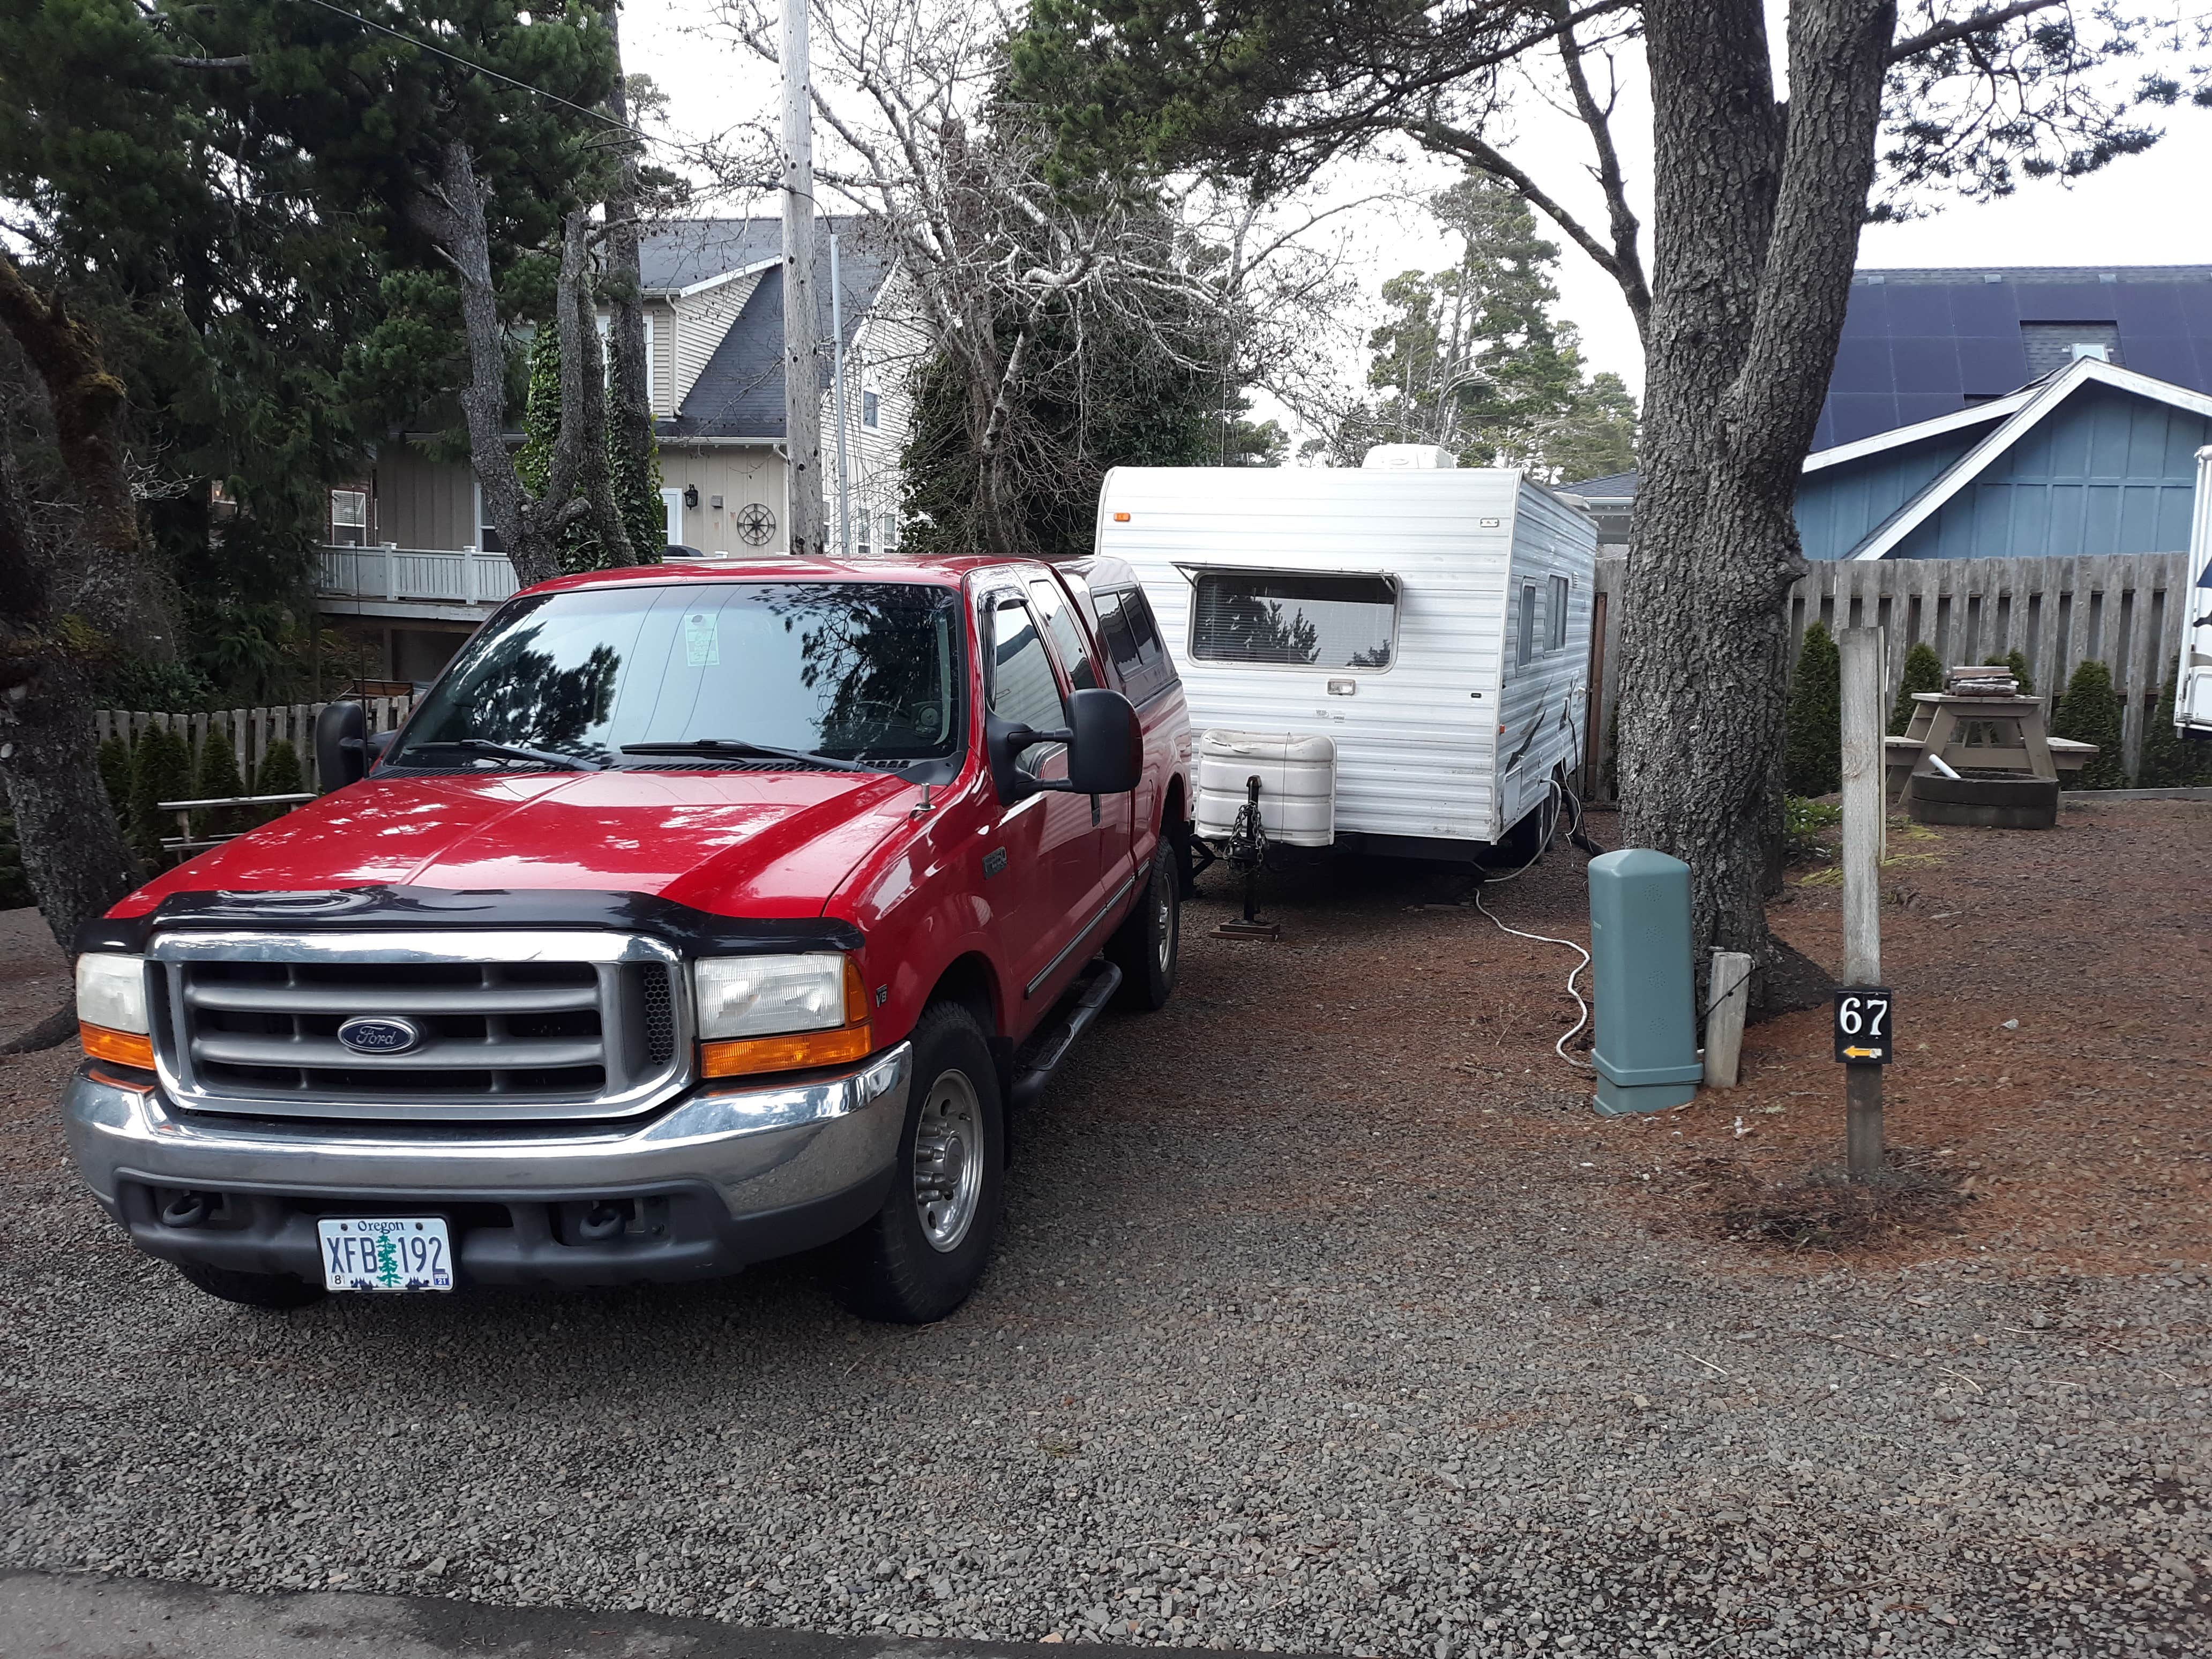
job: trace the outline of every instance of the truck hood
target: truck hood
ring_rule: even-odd
[[[649,894],[712,913],[767,917],[815,916],[860,860],[904,820],[915,787],[891,776],[845,773],[665,772],[611,769],[597,773],[447,775],[367,780],[298,809],[254,833],[202,854],[137,891],[112,914],[139,915],[175,891],[308,890],[391,884],[457,890],[569,889]]]

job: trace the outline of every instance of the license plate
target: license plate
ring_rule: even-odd
[[[373,1292],[447,1291],[453,1289],[453,1258],[447,1223],[441,1217],[386,1218],[319,1218],[318,1224],[327,1291]]]

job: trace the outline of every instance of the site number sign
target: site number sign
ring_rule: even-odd
[[[1834,1057],[1838,1062],[1850,1065],[1887,1065],[1893,1058],[1893,1004],[1891,990],[1885,988],[1853,987],[1838,989],[1835,997],[1833,1026]]]

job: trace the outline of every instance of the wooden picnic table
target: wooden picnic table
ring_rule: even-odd
[[[1980,696],[1935,692],[1913,694],[1916,708],[1905,734],[1885,738],[1886,772],[1893,789],[1891,805],[1902,805],[1915,775],[1941,776],[1929,757],[1937,756],[1957,774],[1972,769],[2021,772],[2056,783],[2060,772],[2077,770],[2098,752],[2097,745],[2048,736],[2042,700],[2030,696]]]

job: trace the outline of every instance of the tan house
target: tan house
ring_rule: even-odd
[[[781,219],[681,221],[654,228],[643,246],[649,397],[657,416],[667,544],[711,560],[788,549]],[[428,679],[516,584],[467,463],[436,459],[404,434],[382,445],[371,475],[354,488],[332,491],[330,543],[323,554],[319,605],[342,631],[380,643],[386,678]],[[898,545],[901,458],[913,412],[908,383],[924,339],[899,301],[899,275],[854,220],[824,223],[815,264],[823,352],[821,442],[828,531],[837,537],[842,498],[845,544],[860,557]],[[830,233],[839,238],[838,305],[844,348],[844,435],[848,477],[839,478],[837,405],[831,396]]]

